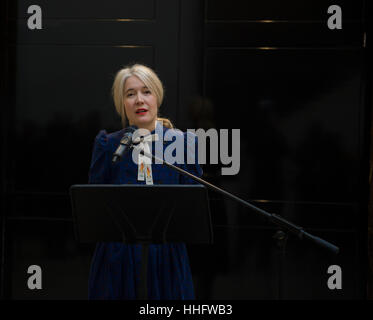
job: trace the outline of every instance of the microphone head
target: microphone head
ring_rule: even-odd
[[[124,133],[119,145],[117,149],[113,155],[112,162],[115,163],[120,160],[123,155],[132,145],[132,138],[133,134],[138,128],[139,127],[133,125],[128,127],[124,128]]]
[[[123,137],[122,138],[120,142],[121,144],[130,145],[132,142],[132,136],[134,132],[138,129],[138,127],[134,125],[132,125],[130,126],[125,128]]]

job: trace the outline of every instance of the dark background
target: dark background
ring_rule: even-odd
[[[70,185],[86,183],[94,137],[103,127],[109,132],[121,129],[120,119],[115,113],[110,91],[114,75],[121,67],[133,62],[145,63],[155,69],[166,86],[165,100],[161,108],[162,115],[171,119],[178,128],[239,128],[241,132],[241,165],[239,175],[220,176],[220,165],[204,166],[205,179],[269,212],[276,213],[340,247],[341,253],[337,257],[311,243],[289,236],[285,251],[278,248],[273,236],[278,229],[243,207],[214,193],[210,195],[215,241],[212,246],[188,246],[197,299],[359,299],[367,297],[367,239],[371,86],[370,34],[368,28],[368,1],[280,1],[147,0],[127,1],[45,1],[9,0],[1,3],[2,26],[1,91],[1,207],[1,295],[3,299],[86,299],[89,268],[94,246],[78,244],[74,238],[71,208],[68,192]],[[29,30],[27,26],[27,7],[38,4],[43,12],[43,30]],[[43,270],[43,290],[27,289],[28,266],[38,264]],[[343,30],[328,30],[328,7],[335,4],[342,8]],[[342,290],[328,290],[328,267],[334,263],[342,267]]]

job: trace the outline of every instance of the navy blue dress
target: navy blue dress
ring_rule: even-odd
[[[112,299],[121,300],[136,299],[136,286],[139,279],[141,267],[141,246],[116,242],[101,242],[97,244],[92,260],[89,278],[89,299]],[[194,299],[194,289],[186,247],[184,243],[168,243],[164,244],[153,244],[149,245],[148,269],[148,296],[149,300]],[[112,157],[123,135],[123,130],[108,134],[105,130],[101,130],[95,139],[89,175],[89,183],[96,184],[145,184],[145,181],[137,181],[138,167],[132,160],[132,152],[127,153],[122,160],[115,164],[111,164]],[[153,184],[192,184],[197,183],[192,179],[188,178],[165,166],[152,163]],[[175,164],[183,169],[198,176],[202,176],[202,168],[197,164],[188,164]],[[184,155],[189,146],[186,142],[195,139],[195,157],[197,161],[197,141],[194,135],[179,132],[184,136]],[[158,124],[155,131],[151,132],[160,134],[162,129],[164,135],[168,129]],[[151,150],[155,155],[155,145],[153,141]],[[165,142],[164,150],[168,144],[173,142]]]

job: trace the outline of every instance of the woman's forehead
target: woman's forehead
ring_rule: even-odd
[[[130,89],[136,89],[147,88],[143,81],[141,81],[138,77],[134,76],[130,76],[125,82],[125,86],[124,87],[125,91],[129,90]]]

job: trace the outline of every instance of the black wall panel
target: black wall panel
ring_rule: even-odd
[[[316,234],[343,248],[336,259],[320,252],[313,246],[293,238],[289,239],[285,254],[279,258],[282,268],[281,289],[276,298],[305,299],[342,299],[365,296],[363,244],[361,227],[365,224],[367,212],[362,200],[367,180],[366,165],[363,161],[366,135],[364,121],[366,114],[365,88],[367,79],[364,25],[365,2],[338,2],[343,11],[343,30],[328,30],[327,23],[327,8],[333,3],[288,1],[284,2],[266,1],[260,3],[233,1],[228,4],[220,1],[206,1],[205,34],[204,98],[214,111],[213,124],[218,128],[241,128],[241,169],[238,175],[231,177],[219,177],[219,182],[243,198],[251,201],[266,211],[277,213]],[[230,201],[226,201],[227,224],[233,228],[255,228],[265,233],[269,224],[255,214]],[[327,267],[333,264],[341,265],[347,279],[341,292],[333,292],[326,287]],[[242,237],[228,249],[243,247],[245,242]],[[305,258],[303,252],[311,252],[312,258]],[[267,254],[275,254],[272,247]],[[273,273],[267,265],[268,275]],[[254,260],[256,255],[248,253]],[[246,278],[242,273],[240,279]]]
[[[360,103],[362,72],[361,53],[357,50],[320,50],[314,49],[270,50],[230,48],[218,49],[213,48],[207,51],[206,98],[210,100],[216,111],[216,128],[241,128],[241,150],[243,158],[252,163],[248,166],[243,166],[238,175],[234,177],[242,196],[246,194],[250,199],[272,199],[314,201],[356,201],[358,160],[359,115],[356,111]]]
[[[209,20],[254,20],[258,21],[263,20],[274,20],[297,21],[305,22],[310,21],[325,20],[325,14],[329,6],[337,4],[343,9],[343,18],[347,20],[360,20],[363,16],[363,9],[366,4],[362,1],[358,1],[352,2],[347,0],[336,3],[329,1],[318,0],[311,2],[305,1],[301,2],[294,0],[287,0],[280,3],[274,0],[266,0],[259,3],[236,0],[230,1],[229,5],[222,1],[206,0],[206,18]]]
[[[77,2],[72,0],[61,2],[56,1],[52,2],[45,0],[40,0],[37,4],[44,9],[43,14],[46,18],[55,19],[63,18],[68,19],[77,19],[81,20],[86,19],[91,19],[95,20],[102,19],[134,19],[138,20],[149,19],[154,19],[156,16],[155,10],[156,10],[157,1],[153,0],[141,0],[134,2],[120,2],[113,0],[108,0],[104,5],[99,2],[93,2],[86,0]],[[9,18],[26,18],[28,17],[26,8],[35,4],[33,1],[22,0],[9,3]]]

